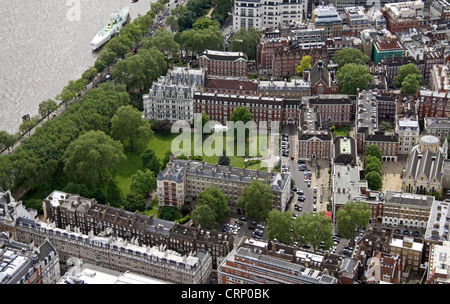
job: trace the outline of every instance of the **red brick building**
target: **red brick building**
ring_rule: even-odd
[[[206,77],[204,87],[205,92],[226,94],[241,95],[258,95],[258,81],[245,78],[218,77]]]
[[[256,61],[258,68],[259,74],[272,74],[274,53],[283,51],[289,44],[289,40],[285,37],[276,37],[272,38],[265,38],[261,39],[257,49],[257,57]]]
[[[301,64],[301,59],[305,56],[311,56],[311,65],[314,65],[318,60],[322,60],[324,63],[328,63],[328,55],[326,46],[324,45],[315,48],[303,49],[285,49],[281,51],[274,53],[272,69],[272,75],[276,78],[286,78],[292,76],[297,76],[297,67]]]
[[[324,64],[320,59],[308,72],[308,80],[310,84],[311,88],[311,94],[338,94],[338,84],[336,79],[334,70],[329,70]]]
[[[367,146],[372,145],[376,145],[380,148],[382,153],[383,161],[397,161],[400,142],[399,141],[398,134],[394,134],[390,135],[383,132],[375,132],[375,134],[371,134],[367,135],[364,139],[364,151]]]
[[[304,97],[303,100],[309,103],[313,107],[315,108],[320,117],[321,122],[323,126],[327,126],[339,124],[350,124],[353,115],[354,109],[353,101],[350,96],[337,94],[333,95],[327,95],[322,95],[308,97]]]
[[[312,131],[304,132],[300,131],[298,137],[298,159],[308,160],[330,158],[331,154],[332,140],[332,135],[327,131]]]
[[[427,91],[420,91],[418,95],[419,100],[418,105],[418,121],[423,122],[425,117],[450,117],[450,102],[448,99],[448,93],[442,93]]]
[[[270,121],[279,121],[280,123],[286,123],[299,124],[299,119],[298,100],[286,100],[282,98],[260,96],[238,95],[219,94],[202,92],[196,92],[194,98],[194,113],[206,113],[211,120],[215,120],[225,125],[227,121],[231,121],[231,116],[235,108],[240,107],[244,107],[248,108],[252,116],[252,120],[258,124],[260,121],[267,122],[267,127],[270,128]]]
[[[247,77],[248,65],[248,59],[245,53],[239,52],[226,52],[210,50],[206,50],[202,55],[198,56],[197,60],[200,68],[206,71],[207,75],[222,76],[243,77]]]

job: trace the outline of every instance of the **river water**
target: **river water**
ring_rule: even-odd
[[[0,129],[12,133],[17,132],[22,119],[25,114],[36,115],[38,111],[38,106],[41,101],[48,99],[55,99],[69,80],[77,80],[85,70],[94,64],[97,54],[90,49],[90,42],[95,35],[108,21],[112,13],[130,4],[132,18],[145,14],[150,8],[150,3],[155,0],[140,0],[136,3],[131,4],[131,0],[20,0],[12,1],[0,0],[0,39],[1,43],[0,52]]]

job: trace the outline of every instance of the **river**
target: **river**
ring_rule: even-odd
[[[0,39],[1,43],[0,54],[0,129],[12,133],[17,132],[23,116],[27,114],[37,115],[39,102],[48,99],[55,99],[69,80],[77,80],[85,70],[94,64],[97,54],[90,49],[90,42],[95,35],[108,21],[111,14],[130,3],[132,18],[145,14],[154,0],[140,0],[132,5],[130,0],[23,0],[7,1],[1,0],[0,5]]]

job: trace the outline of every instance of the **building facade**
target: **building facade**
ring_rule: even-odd
[[[177,200],[176,203],[167,198],[167,193],[176,192],[178,188],[174,189],[169,182],[173,179],[180,180],[179,184],[186,188],[182,196],[180,202],[191,201],[196,200],[201,192],[211,187],[217,187],[219,190],[230,198],[229,205],[236,206],[238,200],[242,193],[244,187],[251,184],[254,179],[258,179],[269,186],[274,196],[273,207],[279,210],[284,210],[290,198],[290,182],[291,178],[290,174],[265,172],[257,170],[251,170],[243,168],[235,168],[231,166],[213,165],[202,162],[187,160],[177,160],[173,155],[171,160],[163,172],[162,170],[157,177],[157,192],[160,207],[167,205],[181,207]]]
[[[210,50],[207,50],[197,57],[198,63],[200,69],[204,70],[207,75],[218,76],[246,77],[248,72],[248,60],[247,55],[241,52],[230,52]]]

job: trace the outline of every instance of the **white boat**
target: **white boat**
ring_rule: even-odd
[[[99,48],[107,42],[116,34],[118,34],[123,25],[125,24],[129,17],[130,13],[130,9],[129,5],[121,9],[119,12],[113,13],[109,21],[97,34],[93,39],[91,43],[92,50],[95,50]]]

